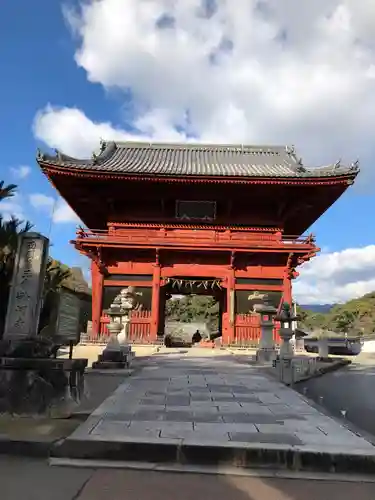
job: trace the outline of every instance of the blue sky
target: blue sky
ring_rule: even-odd
[[[78,37],[74,37],[63,14],[63,6],[72,6],[78,3],[41,0],[28,1],[13,0],[2,5],[0,21],[2,96],[0,119],[2,150],[0,158],[0,178],[19,185],[19,195],[6,210],[21,213],[33,222],[36,229],[50,236],[53,246],[51,250],[54,257],[70,265],[88,266],[85,261],[68,243],[74,237],[75,223],[71,220],[51,221],[51,197],[56,198],[56,194],[45,177],[41,174],[35,161],[37,147],[48,148],[33,132],[33,123],[38,112],[50,104],[56,117],[60,118],[59,109],[77,109],[94,124],[109,124],[111,131],[120,127],[123,134],[135,129],[153,131],[155,115],[160,117],[159,108],[171,114],[172,104],[155,83],[155,94],[147,87],[135,69],[136,64],[130,64],[127,49],[129,42],[121,48],[122,39],[113,49],[104,47],[106,38],[105,30],[110,28],[108,19],[116,20],[115,0],[102,0],[99,4],[106,5],[108,14],[103,21],[103,43],[96,37],[99,55],[102,59],[103,71],[94,66],[89,57],[76,61],[75,54],[84,39],[87,43],[86,54],[91,55],[89,30],[96,28],[81,16],[80,23],[85,29]],[[328,163],[336,160],[342,148],[346,160],[354,160],[363,153],[366,176],[360,186],[349,190],[312,228],[318,239],[318,244],[327,252],[340,252],[348,248],[360,248],[373,244],[374,224],[373,213],[375,205],[369,172],[375,154],[356,130],[356,121],[352,125],[352,131],[344,130],[342,137],[334,127],[330,129],[334,137],[332,149],[323,140],[321,150],[312,128],[316,116],[301,133],[301,123],[297,121],[298,133],[286,135],[273,130],[271,135],[242,132],[238,134],[238,142],[246,142],[243,138],[264,137],[261,142],[270,142],[269,138],[290,138],[306,161],[318,159],[317,163]],[[175,119],[164,138],[164,117],[154,137],[167,139],[182,128]],[[197,117],[194,96],[181,100],[177,103]],[[228,142],[235,142],[232,129],[220,131],[220,138],[228,137]],[[168,63],[168,58],[155,51],[154,61],[157,70],[158,56],[163,64]],[[124,58],[125,75],[118,75],[113,69],[122,65],[122,49]],[[205,137],[203,126],[196,118],[195,127],[198,135]],[[133,1],[123,1],[124,14],[130,15],[130,5],[135,5]],[[142,54],[135,46],[135,61],[142,65]],[[59,144],[60,137],[44,139],[48,145]],[[284,27],[284,45],[291,37],[291,32]],[[117,66],[109,66],[108,58],[117,56]],[[74,144],[68,153],[80,150],[80,144]],[[153,115],[141,113],[140,109],[154,111]],[[212,125],[206,125],[211,134],[215,138]],[[236,44],[227,36],[221,40],[230,40],[235,50]],[[103,50],[108,50],[109,57],[103,57]],[[73,139],[66,143],[63,139],[60,144],[72,144]],[[337,128],[343,124],[337,121]],[[40,195],[50,197],[44,200]],[[145,36],[140,31],[138,37]],[[153,3],[162,5],[162,1]]]
[[[32,129],[33,121],[37,112],[49,103],[60,106],[77,106],[86,112],[95,120],[108,120],[116,122],[121,104],[112,99],[99,85],[88,84],[84,70],[78,68],[74,61],[74,43],[63,17],[61,4],[57,1],[45,0],[36,0],[32,2],[21,0],[13,0],[3,5],[0,20],[2,47],[0,54],[2,71],[2,91],[3,95],[0,119],[3,148],[0,161],[1,178],[7,183],[16,183],[19,187],[23,214],[35,224],[35,229],[49,235],[53,246],[51,252],[54,257],[70,265],[83,265],[85,259],[76,252],[69,243],[75,233],[75,222],[50,223],[52,209],[36,210],[29,202],[28,197],[36,193],[42,193],[56,198],[56,192],[41,173],[35,160],[37,147],[47,148],[34,138]],[[21,179],[14,171],[21,166],[27,166],[31,168],[30,174]]]

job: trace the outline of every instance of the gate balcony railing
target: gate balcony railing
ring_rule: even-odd
[[[110,228],[106,230],[93,230],[78,228],[76,235],[76,243],[89,245],[101,243],[106,244],[115,244],[154,246],[185,246],[230,247],[286,247],[291,248],[300,247],[311,250],[316,249],[314,235],[300,236],[287,236],[279,232],[265,232],[240,229],[205,229],[195,228],[188,229],[164,227],[155,228],[149,227],[141,228]]]

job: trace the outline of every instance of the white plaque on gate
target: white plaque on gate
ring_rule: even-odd
[[[26,337],[35,336],[38,331],[38,327],[44,281],[48,256],[48,250],[49,240],[39,233],[22,233],[19,237],[18,247],[15,262],[12,282],[8,304],[7,314],[3,338],[10,340],[19,340]]]

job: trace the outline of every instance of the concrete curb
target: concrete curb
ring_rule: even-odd
[[[125,439],[121,441],[72,439],[69,438],[52,446],[50,457],[54,459],[99,460],[111,461],[115,463],[128,461],[141,463],[150,462],[161,464],[170,464],[202,466],[226,466],[247,469],[276,469],[325,473],[358,473],[368,475],[375,475],[375,453],[368,449],[347,451],[340,447],[328,449],[304,446],[303,447],[252,443],[222,443],[202,444],[185,442],[178,440],[149,439],[148,441],[131,439]]]
[[[336,360],[331,363],[327,364],[327,366],[323,366],[317,370],[318,371],[314,373],[300,378],[299,380],[295,381],[293,385],[297,384],[301,382],[305,382],[310,379],[319,377],[325,374],[333,372],[339,370],[339,369],[349,365],[353,362],[352,361],[347,359],[339,359],[341,360]]]
[[[0,437],[0,455],[17,456],[25,456],[37,458],[49,458],[52,447],[59,441],[57,440],[53,442],[48,441],[24,440],[20,440],[12,439],[5,437]]]

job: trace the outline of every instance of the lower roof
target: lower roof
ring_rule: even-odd
[[[181,144],[173,143],[169,144],[138,142],[110,142],[102,142],[99,155],[93,154],[90,159],[77,159],[58,152],[54,155],[38,153],[37,162],[44,168],[48,167],[73,169],[88,174],[93,173],[133,175],[153,175],[157,177],[173,177],[177,176],[200,177],[231,177],[252,178],[256,177],[281,178],[315,178],[348,176],[354,178],[359,170],[358,161],[349,166],[342,165],[340,161],[323,167],[308,168],[304,166],[302,160],[297,155],[294,147],[282,146],[223,145],[201,144]]]

